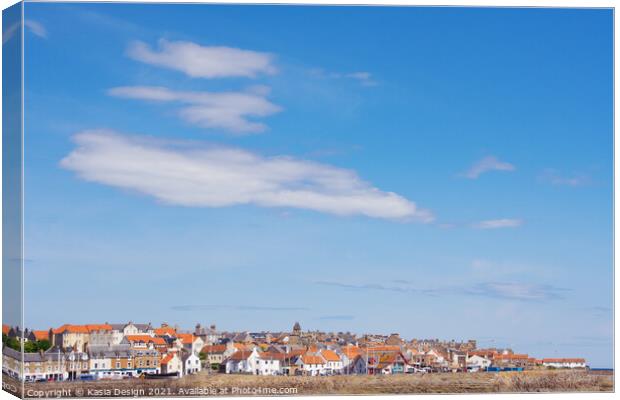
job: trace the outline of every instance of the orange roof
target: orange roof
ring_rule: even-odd
[[[248,358],[249,358],[252,353],[252,351],[246,351],[242,350],[234,353],[230,358],[231,360],[238,361],[245,360]]]
[[[161,365],[165,365],[169,363],[174,357],[176,353],[169,353],[164,357],[163,358],[160,363]]]
[[[259,353],[260,358],[266,360],[283,360],[286,358],[286,354],[282,353],[272,352],[262,352],[264,353]]]
[[[367,350],[369,351],[367,352],[387,352],[391,351],[395,352],[400,351],[400,346],[382,345],[384,346],[368,346]]]
[[[86,327],[87,328],[89,332],[105,330],[105,331],[112,330],[112,326],[108,324],[87,324]]]
[[[80,333],[85,334],[89,333],[88,328],[87,330],[86,326],[80,325],[75,325],[65,324],[60,327],[54,330],[53,331],[54,334],[62,334],[66,332],[69,333]]]
[[[541,360],[544,363],[585,363],[585,359],[583,358],[546,358]]]
[[[495,350],[475,350],[473,351],[469,351],[468,354],[469,355],[471,356],[476,355],[483,357],[492,357],[498,354],[499,353]]]
[[[526,354],[498,354],[496,355],[495,355],[494,359],[499,360],[528,360],[530,357]]]
[[[177,338],[179,338],[183,344],[192,344],[194,340],[194,335],[190,333],[179,333],[178,335],[177,333]]]
[[[49,338],[48,331],[42,330],[34,330],[32,332],[35,337],[36,340],[39,341],[44,340],[48,340]]]
[[[316,345],[310,345],[307,349],[308,353],[309,352],[315,353],[318,352],[318,349]]]
[[[305,364],[324,364],[325,360],[321,357],[316,355],[312,355],[306,354],[302,356],[302,362]]]
[[[340,357],[334,351],[330,350],[323,350],[321,353],[321,354],[326,361],[336,361],[334,362],[340,361]]]
[[[239,343],[234,343],[233,345],[237,350],[246,351],[247,351],[248,347],[246,345]]]
[[[152,337],[148,335],[126,335],[127,340],[131,342],[136,342],[153,343],[159,345],[165,345],[166,343],[164,339],[160,337]]]
[[[344,348],[342,352],[347,358],[351,359],[360,354],[361,354],[361,351],[359,347],[355,346],[348,346]]]
[[[2,327],[2,333],[7,335],[10,330],[10,326],[5,324],[3,324]]]
[[[227,347],[226,345],[207,345],[202,348],[201,352],[204,353],[223,353],[226,351]]]
[[[176,336],[176,331],[174,328],[167,326],[161,326],[163,327],[153,329],[156,336],[162,336],[166,335],[174,337]]]

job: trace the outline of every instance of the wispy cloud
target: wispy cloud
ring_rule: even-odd
[[[523,283],[507,282],[486,282],[464,289],[465,294],[511,300],[532,301],[543,301],[563,298],[562,294],[569,289],[560,288],[550,285],[543,285]]]
[[[39,37],[43,38],[47,38],[47,31],[45,27],[40,23],[36,21],[29,19],[24,19],[24,25],[30,32]],[[17,22],[10,25],[3,31],[2,36],[2,43],[4,44],[8,42],[18,31],[22,22]]]
[[[476,179],[482,174],[486,172],[493,171],[513,171],[516,169],[514,165],[507,162],[503,162],[498,159],[494,156],[487,156],[478,161],[467,170],[461,175],[469,179]]]
[[[114,87],[107,92],[112,96],[158,102],[173,102],[187,104],[179,110],[179,116],[187,122],[203,128],[221,128],[237,134],[263,132],[266,128],[265,124],[248,120],[249,117],[265,117],[281,111],[280,107],[268,101],[266,97],[269,93],[269,88],[264,86],[254,86],[243,92],[210,92],[174,91],[164,87],[143,86]]]
[[[401,293],[433,296],[444,295],[479,296],[510,300],[527,301],[544,301],[562,298],[562,294],[570,290],[549,285],[534,284],[517,282],[483,282],[471,285],[455,286],[447,286],[435,288],[421,288],[405,280],[394,280],[391,282],[401,282],[400,286],[386,285],[374,283],[370,284],[354,284],[325,281],[321,281],[315,282],[315,284],[345,289],[349,289],[361,291],[385,291]]]
[[[479,229],[492,229],[509,228],[520,227],[524,222],[520,219],[510,219],[504,218],[506,219],[485,220],[472,224],[473,227]]]
[[[247,204],[263,207],[287,207],[305,209],[343,216],[356,215],[397,220],[429,222],[434,218],[429,211],[417,208],[416,204],[395,193],[382,191],[359,178],[354,171],[285,156],[265,157],[241,149],[212,146],[197,142],[166,142],[148,137],[123,135],[112,131],[92,130],[79,133],[73,139],[78,147],[60,162],[61,166],[77,173],[82,179],[136,191],[148,195],[168,204],[198,207],[220,207]]]
[[[306,311],[309,309],[305,307],[292,307],[270,306],[242,305],[175,305],[170,308],[176,311],[202,311],[225,310],[252,311]]]
[[[373,77],[371,73],[366,71],[362,71],[346,73],[332,72],[328,72],[319,68],[310,70],[310,74],[315,77],[319,78],[330,79],[347,79],[352,80],[357,82],[363,86],[376,86],[377,84]]]
[[[127,49],[127,55],[133,59],[148,64],[180,71],[193,78],[209,78],[242,77],[253,78],[260,74],[275,74],[277,70],[273,63],[273,56],[267,53],[222,46],[202,46],[193,42],[181,41],[170,41],[161,38],[158,43],[158,49],[154,50],[146,43],[139,41],[132,42]]]
[[[25,19],[24,22],[25,27],[29,29],[33,34],[42,38],[47,38],[47,31],[45,27],[40,23],[34,20],[30,19]]]
[[[386,285],[374,283],[370,284],[353,284],[329,281],[317,281],[315,284],[326,286],[330,286],[345,289],[362,290],[385,291],[403,293],[433,295],[437,294],[440,290],[434,289],[424,289],[407,286],[400,286]],[[407,281],[397,280],[392,281],[398,284],[398,282],[402,283]]]
[[[539,177],[539,181],[549,183],[553,185],[560,186],[569,186],[574,187],[586,185],[590,183],[590,177],[585,174],[577,174],[570,176],[564,176],[560,175],[558,171],[553,169],[545,169]]]

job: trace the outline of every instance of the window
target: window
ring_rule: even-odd
[[[131,362],[127,362],[127,368],[129,368],[130,370],[131,366]]]
[[[117,361],[116,364],[116,368],[119,369],[120,369],[120,363],[121,365],[120,361]]]

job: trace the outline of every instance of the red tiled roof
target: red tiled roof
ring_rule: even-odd
[[[95,331],[99,331],[103,330],[107,331],[112,330],[112,326],[108,324],[87,324],[86,327],[89,332]]]
[[[87,330],[86,326],[80,325],[75,325],[65,324],[60,327],[54,330],[53,331],[54,334],[62,334],[66,332],[69,333],[78,333],[85,334],[89,333],[88,328]]]
[[[166,342],[163,338],[159,337],[152,337],[148,335],[126,335],[127,340],[131,342],[136,342],[153,343],[159,345],[164,345],[167,343]]]
[[[183,344],[192,344],[194,340],[194,335],[190,333],[179,333],[178,335],[177,333],[177,338],[180,339]]]
[[[230,360],[237,361],[245,360],[249,358],[252,353],[252,351],[249,351],[241,350],[234,353],[233,354],[230,358]]]
[[[49,340],[49,332],[44,330],[34,330],[32,332],[35,337],[36,340],[38,341],[45,340]]]
[[[361,350],[359,347],[355,346],[348,346],[344,348],[343,348],[342,352],[347,358],[351,359],[360,354],[361,354]]]
[[[368,346],[367,349],[368,352],[388,352],[393,351],[391,352],[396,352],[400,351],[400,346],[382,345],[384,346]]]
[[[546,358],[541,360],[544,363],[585,363],[585,359],[583,358]]]
[[[264,353],[259,353],[260,358],[266,360],[283,360],[287,358],[287,355],[283,353],[271,352],[262,352]]]
[[[338,354],[331,350],[323,350],[321,353],[322,357],[327,361],[332,361],[336,362],[341,360]]]
[[[526,354],[498,354],[493,358],[496,360],[528,360],[530,357]]]
[[[494,350],[473,350],[475,351],[470,351],[467,353],[471,356],[476,355],[483,357],[492,357],[498,354],[498,352]]]
[[[305,364],[325,364],[325,360],[322,357],[315,355],[306,354],[302,356],[302,362]]]
[[[3,324],[2,327],[2,333],[7,335],[10,330],[10,326],[5,324]]]
[[[160,363],[161,365],[165,365],[167,364],[174,358],[175,354],[176,353],[168,353],[167,355],[163,357]]]
[[[176,331],[174,328],[167,326],[163,326],[159,328],[155,328],[154,331],[155,335],[160,336],[168,335],[169,336],[176,337]]]
[[[226,351],[227,347],[226,345],[207,345],[202,348],[201,352],[204,353],[223,353]]]

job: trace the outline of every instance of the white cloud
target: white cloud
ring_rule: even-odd
[[[281,108],[267,100],[265,96],[269,93],[269,88],[262,86],[255,86],[244,92],[207,92],[175,91],[162,87],[140,86],[131,86],[113,88],[108,91],[109,95],[121,97],[160,102],[175,102],[187,105],[179,110],[179,116],[187,122],[205,128],[222,128],[238,134],[263,132],[266,128],[265,124],[248,120],[248,117],[264,117],[279,112]]]
[[[273,64],[273,55],[266,53],[221,46],[202,46],[192,42],[180,41],[170,41],[160,38],[158,50],[154,50],[144,42],[136,41],[130,44],[127,50],[128,56],[135,60],[152,65],[163,67],[183,72],[189,76],[195,78],[246,77],[252,78],[261,73],[268,74],[273,74],[278,71]]]
[[[524,301],[542,301],[561,298],[563,292],[567,291],[567,289],[555,287],[550,285],[544,285],[523,283],[511,282],[489,282],[479,284],[465,290],[466,294],[497,298]]]
[[[25,19],[24,23],[27,28],[34,34],[39,37],[46,38],[47,36],[47,32],[44,26],[40,23],[36,21],[29,19]]]
[[[24,26],[32,33],[42,38],[47,38],[47,32],[44,26],[40,23],[34,20],[26,19],[24,22]],[[2,44],[6,44],[18,31],[20,26],[20,22],[17,22],[11,25],[9,25],[3,32]]]
[[[492,229],[505,228],[518,227],[522,225],[523,221],[519,219],[498,219],[494,220],[487,220],[478,222],[472,225],[476,228],[481,229]]]
[[[571,176],[561,176],[556,170],[552,169],[545,169],[538,179],[541,181],[551,183],[552,185],[563,186],[570,186],[574,187],[586,185],[590,182],[590,177],[584,174],[578,174]]]
[[[311,70],[310,69],[310,74],[315,77],[321,78],[336,79],[351,79],[355,80],[364,86],[376,86],[377,82],[373,78],[371,73],[364,71],[348,73],[328,72],[320,68],[316,68]]]
[[[375,86],[377,85],[376,81],[373,80],[371,73],[367,72],[353,72],[355,73],[350,73],[344,74],[344,77],[357,80],[359,83],[365,86]]]
[[[462,174],[465,177],[471,179],[476,179],[482,174],[486,172],[495,170],[498,171],[514,171],[516,168],[512,164],[498,160],[495,156],[488,156],[483,158],[474,164],[469,170]]]
[[[61,161],[61,166],[77,173],[82,179],[136,191],[153,197],[167,204],[197,207],[221,207],[245,204],[250,204],[262,207],[286,207],[306,209],[337,215],[361,215],[377,218],[430,222],[433,218],[429,211],[420,209],[414,203],[395,193],[382,191],[360,179],[354,171],[288,157],[264,157],[241,149],[207,146],[193,142],[165,142],[154,138],[122,135],[112,131],[93,130],[81,132],[73,137],[77,147]]]

